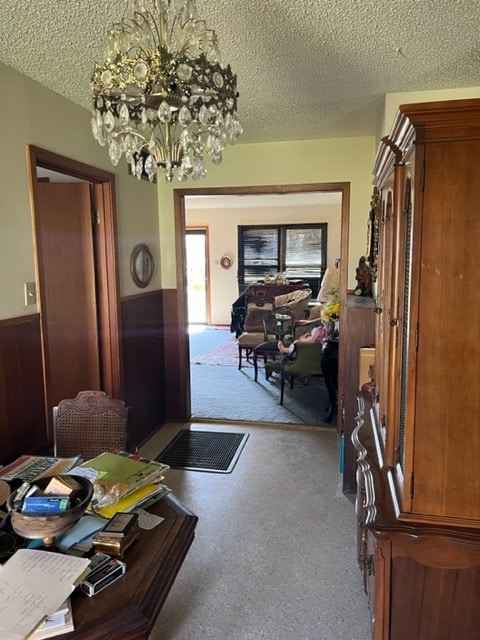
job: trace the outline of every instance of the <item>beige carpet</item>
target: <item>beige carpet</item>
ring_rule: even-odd
[[[261,426],[210,424],[208,430],[249,432],[249,438],[232,474],[201,473],[171,469],[166,473],[166,482],[180,499],[199,517],[195,538],[152,632],[149,640],[367,640],[371,639],[368,607],[356,561],[355,527],[356,523],[354,504],[338,490],[339,481],[337,436],[333,431],[322,429],[272,428]],[[155,457],[185,425],[166,425],[140,452],[148,457]],[[205,423],[190,428],[204,430]]]

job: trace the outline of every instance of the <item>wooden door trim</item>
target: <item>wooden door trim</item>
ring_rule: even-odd
[[[173,193],[174,203],[177,293],[176,324],[178,335],[177,342],[179,386],[181,393],[179,400],[179,420],[186,422],[191,418],[191,394],[188,329],[187,322],[185,257],[185,246],[184,237],[186,228],[185,215],[185,197],[201,195],[267,195],[297,193],[313,193],[340,192],[342,196],[341,211],[341,252],[340,295],[342,307],[346,302],[348,275],[350,196],[350,182],[336,182],[334,183],[317,183],[282,185],[244,186],[230,187],[174,189]],[[340,360],[339,365],[339,375],[343,368]]]
[[[37,247],[39,240],[39,231],[37,227],[35,211],[37,197],[36,190],[36,168],[39,166],[92,183],[95,205],[103,222],[95,228],[96,259],[98,270],[97,288],[98,292],[101,329],[101,347],[100,356],[104,391],[113,397],[123,398],[123,377],[121,351],[120,306],[115,191],[115,175],[111,173],[32,145],[27,145],[27,161],[29,172],[30,196],[35,246],[34,250],[36,275],[38,286],[38,301],[41,319],[43,360],[44,368],[46,347],[42,320],[47,314],[42,287],[42,265],[37,252]],[[51,417],[47,409],[47,422],[49,434],[51,435]],[[49,397],[48,389],[45,387],[45,398]]]

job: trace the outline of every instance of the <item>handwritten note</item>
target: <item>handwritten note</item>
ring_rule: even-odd
[[[89,559],[70,556],[58,553],[33,549],[19,549],[0,570],[0,639],[5,640],[21,640],[48,615],[56,611],[73,590],[75,585],[89,565]]]

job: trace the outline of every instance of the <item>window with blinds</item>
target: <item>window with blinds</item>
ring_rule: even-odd
[[[255,226],[250,225],[246,226],[242,225],[238,226],[238,277],[240,293],[246,286],[264,280],[266,273],[273,277],[279,273],[285,273],[287,280],[301,280],[308,283],[312,291],[313,297],[317,295],[322,277],[326,267],[327,245],[327,223],[312,224]]]

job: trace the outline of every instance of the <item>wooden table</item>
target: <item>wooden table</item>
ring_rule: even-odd
[[[152,530],[141,530],[140,537],[126,552],[124,557],[127,567],[125,575],[100,593],[90,598],[76,590],[71,598],[75,631],[55,637],[59,640],[139,640],[148,638],[151,630],[176,577],[194,537],[194,532],[198,518],[185,507],[174,495],[170,494],[148,510],[166,519]]]
[[[267,368],[267,358],[272,358],[276,365],[276,369],[280,370],[281,361],[284,355],[278,348],[278,341],[267,341],[256,346],[253,350],[254,382],[257,382],[258,378],[258,358],[260,357],[264,359],[265,373],[267,381],[272,370]]]

